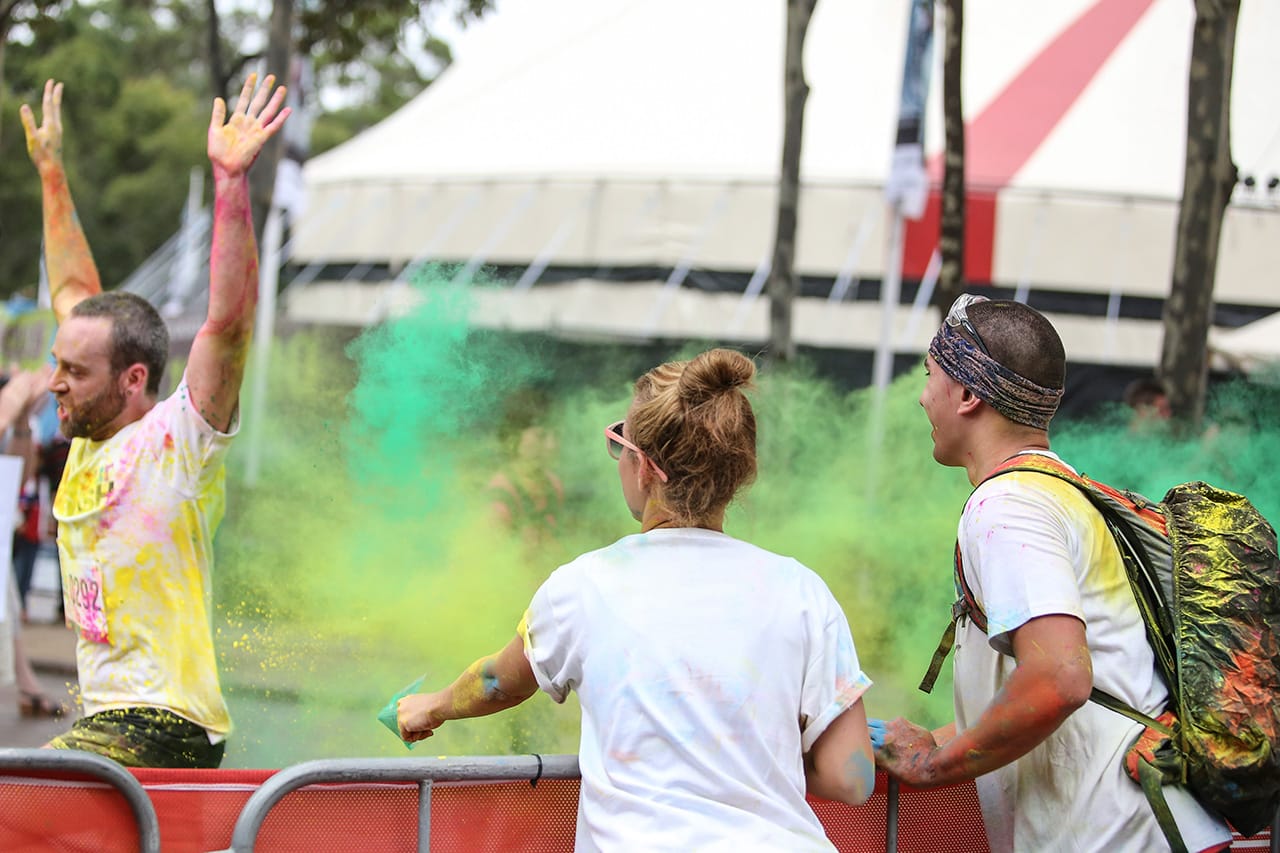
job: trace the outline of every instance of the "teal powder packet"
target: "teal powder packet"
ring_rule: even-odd
[[[377,719],[399,738],[400,734],[397,719],[397,703],[403,697],[420,691],[426,677],[425,674],[395,694],[377,715]],[[418,744],[401,740],[408,749],[412,749]]]

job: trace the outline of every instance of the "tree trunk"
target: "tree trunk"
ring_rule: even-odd
[[[945,135],[944,171],[942,187],[939,244],[941,267],[933,302],[945,313],[965,288],[965,271],[964,267],[966,194],[965,171],[965,130],[961,87],[962,77],[962,45],[964,0],[945,0],[944,66],[943,71],[943,100]]]
[[[5,65],[5,49],[12,24],[12,20],[15,10],[16,0],[0,0],[0,113],[2,113],[3,101],[4,96],[7,92],[7,84],[4,73]],[[0,122],[1,127],[4,122]]]
[[[220,30],[220,19],[216,6],[216,0],[206,0],[208,51],[208,68],[210,76],[210,85],[211,97],[220,97],[227,101],[228,95],[228,74],[225,68],[221,47]]]
[[[283,149],[283,134],[278,133],[264,146],[250,174],[250,185],[255,233],[260,246],[263,230],[272,200],[276,171]],[[273,0],[265,74],[274,74],[279,84],[289,83],[293,48],[294,0]]]
[[[794,267],[799,195],[800,169],[804,111],[808,90],[803,68],[803,45],[816,0],[787,0],[787,27],[784,76],[784,131],[779,182],[775,241],[767,286],[770,299],[770,336],[768,355],[770,361],[783,362],[794,360],[796,353],[792,320],[794,299],[798,288]]]
[[[2,113],[4,95],[7,91],[7,85],[4,72],[5,68],[5,49],[7,42],[8,33],[4,21],[0,19],[0,113]],[[0,122],[1,128],[4,122]]]
[[[1214,285],[1222,221],[1238,176],[1230,150],[1230,98],[1235,38],[1240,0],[1195,0],[1196,14],[1190,60],[1184,188],[1178,223],[1171,289],[1163,311],[1164,334],[1159,374],[1167,388],[1172,416],[1184,429],[1197,431],[1204,415],[1208,368],[1208,332],[1212,317]]]

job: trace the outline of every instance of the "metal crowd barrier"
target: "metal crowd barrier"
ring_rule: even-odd
[[[443,758],[431,760],[397,759],[366,759],[316,760],[292,766],[271,777],[248,799],[236,823],[230,848],[216,853],[252,853],[260,830],[271,809],[289,793],[314,784],[417,782],[419,787],[418,810],[418,850],[422,853],[430,850],[431,785],[438,782],[529,781],[534,784],[541,779],[580,779],[577,755],[530,756]],[[897,851],[899,791],[897,780],[888,780],[885,841],[887,853]]]
[[[571,850],[579,768],[576,755],[477,756],[452,758],[330,759],[305,762],[277,771],[130,771],[107,759],[89,753],[40,749],[0,749],[0,773],[17,778],[17,785],[41,784],[68,786],[81,798],[81,812],[68,818],[66,792],[60,793],[53,823],[24,820],[14,813],[4,820],[10,843],[43,845],[58,842],[57,832],[87,820],[98,828],[101,840],[129,844],[128,830],[136,827],[140,850],[150,853],[161,851],[161,828],[167,827],[166,849],[210,851],[231,844],[215,853],[252,853],[256,848],[296,850],[300,832],[316,844],[343,845],[333,831],[340,826],[362,844],[375,839],[368,832],[399,840],[394,849],[430,850],[432,841],[432,787],[439,782],[436,840],[442,850],[468,849],[479,833],[498,849],[518,849],[552,824],[527,825],[530,814],[555,815],[553,843],[535,849]],[[818,799],[810,802],[839,850],[866,849],[882,831],[886,851],[929,849],[943,838],[960,849],[986,849],[972,785],[926,791],[904,790],[880,773],[874,803],[855,808]],[[1280,815],[1268,838],[1236,839],[1232,851],[1267,850],[1280,853]],[[515,809],[515,817],[499,828],[474,811]],[[101,788],[112,788],[123,797],[130,811],[120,809],[117,800]],[[289,794],[306,789],[284,807],[276,809]],[[88,786],[75,784],[86,777],[95,781]],[[511,782],[529,782],[536,792]],[[551,786],[536,787],[545,778]]]
[[[8,772],[31,776],[84,776],[93,778],[114,788],[123,796],[131,811],[138,831],[140,850],[144,853],[157,853],[161,850],[159,822],[151,800],[142,786],[123,766],[109,759],[86,752],[37,748],[27,749],[5,748],[0,750],[0,772]]]
[[[309,761],[286,768],[268,779],[246,802],[233,830],[231,847],[218,853],[252,853],[258,834],[269,811],[289,793],[309,785],[327,783],[417,782],[419,791],[418,806],[418,850],[425,853],[430,847],[431,785],[437,782],[537,781],[541,779],[578,779],[580,775],[577,755],[523,756],[420,759],[330,759]]]

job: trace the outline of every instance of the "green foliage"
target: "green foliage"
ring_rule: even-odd
[[[34,0],[15,4],[0,2],[0,36],[5,38],[3,89],[0,96],[0,238],[8,250],[0,254],[0,298],[37,284],[41,231],[39,180],[27,157],[17,108],[25,101],[38,110],[45,79],[64,80],[64,159],[79,214],[107,288],[120,283],[174,233],[186,198],[192,168],[208,172],[204,131],[211,103],[206,6],[196,0]],[[437,0],[300,4],[302,46],[314,50],[320,79],[377,81],[352,90],[360,99],[331,116],[317,117],[312,152],[324,151],[388,116],[429,83],[402,50],[409,38],[421,39],[417,49],[448,64],[448,49],[428,35],[424,13]],[[225,66],[237,81],[245,65],[265,43],[266,20],[242,8],[219,17],[221,50],[234,59]],[[489,7],[488,0],[467,0],[460,15],[472,18]]]
[[[405,38],[408,23],[418,23],[422,32],[430,31],[426,14],[430,7],[440,5],[439,0],[331,0],[327,2],[299,1],[298,17],[301,33],[298,46],[303,53],[323,53],[336,63],[348,63],[365,58],[370,47],[374,46],[387,53]],[[479,17],[493,6],[492,0],[466,0],[457,16],[462,20]]]
[[[56,15],[69,4],[67,0],[3,0],[0,4],[0,38],[7,38],[8,33],[16,28],[25,27],[38,31],[49,25]]]
[[[27,250],[5,253],[0,262],[0,293],[6,294],[37,282],[41,237],[39,180],[25,153],[25,141],[17,118],[18,104],[31,103],[39,121],[44,80],[54,78],[63,81],[64,158],[78,211],[106,286],[116,286],[173,233],[184,203],[191,168],[207,169],[203,128],[208,119],[203,97],[197,95],[188,76],[185,88],[174,84],[183,78],[175,69],[190,66],[172,46],[173,33],[162,28],[152,17],[119,2],[105,2],[91,9],[74,5],[43,38],[29,45],[13,44],[8,51],[10,88],[3,111],[6,131],[0,138],[0,170],[6,242]]]
[[[376,75],[379,84],[367,100],[318,116],[312,130],[310,153],[314,156],[346,141],[390,115],[422,91],[428,84],[415,66],[399,53],[369,60],[367,65],[360,68],[357,74],[362,78],[369,74]],[[334,82],[350,92],[357,72],[346,68],[335,68]]]

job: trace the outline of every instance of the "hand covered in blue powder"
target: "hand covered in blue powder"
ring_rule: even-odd
[[[889,721],[879,720],[869,721],[868,726],[875,751],[876,766],[903,783],[919,788],[933,787],[948,780],[939,780],[932,762],[939,748],[934,733],[900,717]]]
[[[884,720],[876,718],[869,718],[867,723],[870,736],[871,743],[874,750],[878,751],[882,749],[885,743],[886,727]]]

